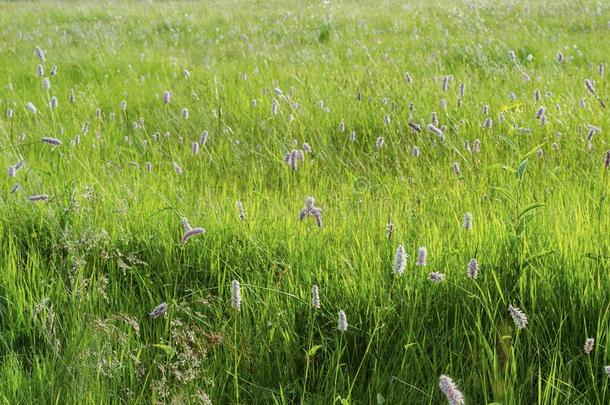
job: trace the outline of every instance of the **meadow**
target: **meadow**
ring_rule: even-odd
[[[610,73],[604,71],[610,59],[610,3],[603,0],[543,0],[267,1],[208,0],[143,2],[0,2],[0,163],[6,172],[0,178],[0,400],[6,404],[528,404],[610,404],[610,113]]]

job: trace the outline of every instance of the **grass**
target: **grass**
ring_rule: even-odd
[[[610,5],[602,1],[422,1],[242,2],[0,2],[0,163],[6,168],[25,160],[15,177],[0,178],[0,397],[4,403],[170,403],[437,404],[446,401],[438,387],[440,374],[451,375],[469,404],[608,404],[610,380],[602,368],[610,363],[610,250],[609,169],[603,165],[609,141],[610,114],[585,87],[585,78],[594,81],[596,95],[609,104],[610,83],[597,66],[608,61]],[[294,171],[283,161],[285,155],[305,142],[313,148]],[[318,228],[313,218],[298,219],[309,195],[322,210],[323,226]],[[409,256],[403,276],[392,274],[395,250],[402,244]],[[528,327],[517,330],[507,309],[512,304],[528,314]],[[182,218],[207,232],[182,243]],[[47,91],[37,73],[36,45],[45,50],[44,76],[51,80]],[[427,129],[433,110],[446,130],[444,142]],[[242,301],[239,312],[231,307],[231,281],[240,281]],[[477,280],[467,278],[466,264],[475,257],[481,266]],[[414,265],[420,245],[428,249],[427,267]],[[195,156],[191,148],[205,129],[210,137]],[[348,331],[337,331],[338,310],[346,311]],[[320,288],[321,309],[311,307],[311,287]],[[168,312],[154,319],[148,313],[164,301]],[[473,229],[465,231],[461,222],[466,212],[473,214]],[[595,350],[585,355],[582,346],[587,338],[595,338]],[[479,139],[480,153],[471,153],[463,145]],[[61,147],[41,142],[43,136],[60,138]],[[431,283],[429,272],[444,273],[445,281]],[[48,194],[48,202],[29,202],[28,196]],[[483,106],[488,105],[492,128],[485,128]],[[240,219],[235,201],[242,201],[247,219]],[[589,124],[601,129],[588,144]],[[441,88],[442,76],[451,76],[446,93]],[[171,103],[162,103],[163,91],[172,91]],[[459,83],[467,89],[458,109]],[[545,126],[535,115],[545,105]],[[409,121],[422,125],[422,133],[411,130]],[[36,115],[25,109],[28,101],[38,108]],[[48,108],[54,95],[60,106]]]

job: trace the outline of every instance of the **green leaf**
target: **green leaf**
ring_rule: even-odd
[[[385,403],[385,398],[379,393],[378,392],[376,397],[377,401],[377,405],[378,404],[380,405]]]
[[[509,191],[500,187],[491,187],[492,191],[496,192],[510,202],[514,204],[516,203],[515,199]]]
[[[175,351],[171,346],[163,344],[154,344],[151,346],[162,350],[170,357],[170,358],[174,356],[175,352]]]
[[[543,207],[547,205],[546,203],[534,203],[527,207],[519,214],[518,219],[519,220],[520,220],[529,212],[541,207]]]
[[[312,347],[306,352],[307,357],[313,357],[320,348],[322,348],[322,345],[316,345]]]

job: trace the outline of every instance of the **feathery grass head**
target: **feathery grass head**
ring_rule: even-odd
[[[424,246],[418,248],[417,258],[416,262],[416,266],[426,266],[427,264],[427,251],[426,247],[422,247]]]
[[[172,162],[173,168],[176,173],[176,174],[181,175],[183,174],[183,170],[181,166],[176,162],[174,160],[173,164]]]
[[[26,109],[30,111],[31,113],[35,114],[37,113],[37,109],[32,102],[27,102],[26,105]]]
[[[238,200],[237,202],[236,200],[236,206],[238,211],[238,215],[241,221],[246,221],[246,215],[244,207],[242,201]]]
[[[337,329],[342,332],[343,332],[347,331],[348,325],[346,315],[343,309],[338,312],[338,318]]]
[[[430,272],[429,275],[430,282],[431,281],[435,283],[439,283],[445,280],[445,276],[443,273],[439,272]]]
[[[478,276],[479,266],[478,262],[476,258],[472,258],[468,263],[467,266],[467,276],[472,279],[476,279]]]
[[[54,146],[58,146],[62,145],[62,141],[57,138],[49,137],[42,137],[41,139],[43,143],[46,143]]]
[[[49,200],[49,196],[46,194],[41,194],[37,195],[33,195],[27,198],[31,202],[45,202]]]
[[[194,236],[204,234],[205,232],[206,231],[202,228],[199,227],[195,228],[191,228],[186,231],[183,235],[181,239],[181,243],[186,243],[188,240]]]
[[[468,212],[464,214],[463,219],[463,228],[468,231],[469,230],[471,230],[473,226],[473,215],[469,212]]]
[[[595,339],[593,338],[588,338],[585,343],[583,348],[585,353],[586,354],[590,354],[594,347],[595,341]]]
[[[233,280],[231,284],[231,306],[237,310],[238,312],[241,308],[241,295],[240,284],[238,280]]]
[[[396,251],[394,259],[393,267],[392,269],[394,274],[401,275],[403,274],[406,266],[407,259],[407,255],[405,249],[403,245],[399,245]]]
[[[514,322],[516,327],[519,329],[523,329],[527,326],[528,322],[528,319],[526,314],[521,310],[517,307],[513,307],[512,305],[509,305],[508,310]]]
[[[35,55],[42,64],[44,64],[46,60],[45,56],[45,52],[38,46],[36,46],[35,49]]]
[[[311,303],[312,307],[316,309],[320,309],[321,307],[320,299],[319,294],[319,288],[317,285],[313,285],[311,291]]]
[[[439,379],[439,387],[442,392],[445,396],[447,400],[449,405],[464,405],[465,402],[463,394],[460,392],[457,386],[449,376],[445,375],[441,375]]]
[[[157,306],[148,314],[151,319],[155,319],[165,314],[167,310],[168,306],[167,306],[166,302],[163,302]]]

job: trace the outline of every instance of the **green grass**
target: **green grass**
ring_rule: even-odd
[[[608,62],[610,3],[603,1],[331,1],[328,6],[318,2],[229,0],[196,2],[0,3],[0,166],[26,161],[15,177],[0,177],[0,397],[3,403],[200,403],[283,404],[442,404],[445,400],[438,386],[440,374],[452,376],[469,404],[609,404],[610,380],[602,368],[610,363],[610,246],[609,169],[604,167],[610,115],[585,88],[585,79],[593,79],[598,97],[610,104],[610,77],[598,75],[598,64]],[[295,171],[283,163],[284,155],[306,141],[313,149]],[[308,195],[323,212],[323,227],[298,217]],[[392,274],[393,254],[401,243],[410,255],[403,276]],[[36,45],[46,51],[45,74],[52,82],[48,92],[37,75]],[[507,306],[520,307],[530,319],[526,329],[516,330]],[[182,218],[207,231],[182,244]],[[427,130],[433,110],[447,130],[445,142]],[[241,282],[241,311],[231,308],[231,280]],[[481,267],[476,281],[467,277],[466,264],[476,256]],[[428,248],[428,266],[414,266],[419,246]],[[195,156],[190,147],[206,129],[210,138]],[[312,308],[310,292],[313,284],[320,286],[321,309]],[[163,301],[169,305],[166,315],[151,320],[148,313]],[[337,312],[347,313],[348,331],[337,331]],[[596,347],[588,356],[582,349],[586,338],[595,337]],[[480,139],[481,153],[471,154],[463,145]],[[473,230],[461,228],[465,212],[473,213]],[[40,142],[43,135],[62,139],[59,148]],[[493,127],[484,129],[483,104],[488,106]],[[546,126],[534,116],[539,106],[546,106]],[[588,124],[602,129],[587,145]],[[467,85],[461,108],[456,107],[460,83]],[[241,221],[235,205],[242,200],[248,219]],[[428,273],[443,272],[444,282],[431,283]],[[49,194],[48,202],[28,202],[34,194]],[[453,76],[445,93],[440,86],[444,75]],[[53,95],[60,101],[57,110],[47,107]],[[170,104],[161,102],[165,90],[173,92]],[[408,121],[422,125],[422,133],[411,131]],[[27,101],[39,108],[36,115],[26,110]],[[417,144],[422,156],[414,158],[410,150]],[[459,162],[461,176],[453,174],[452,163]],[[388,221],[396,224],[391,235],[386,232]],[[291,99],[276,95],[276,86]],[[174,161],[184,170],[176,175]],[[273,99],[280,105],[273,116]]]

